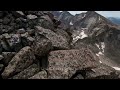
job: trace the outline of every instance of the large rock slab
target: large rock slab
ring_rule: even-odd
[[[27,68],[16,75],[11,78],[12,79],[27,79],[31,77],[37,73],[39,72],[39,66],[37,64],[33,64],[31,65]]]
[[[40,72],[29,78],[30,79],[47,79],[47,72],[45,71],[40,71]]]
[[[58,49],[69,49],[69,45],[66,39],[60,35],[59,35],[52,31],[48,29],[45,29],[39,26],[34,27],[36,28],[37,34],[40,34],[44,36],[49,39],[52,43],[53,47],[57,48]]]
[[[27,47],[22,48],[12,59],[9,63],[9,65],[7,66],[2,74],[2,77],[5,78],[5,79],[10,77],[16,74],[17,73],[21,72],[22,71],[32,64],[35,59],[34,53],[33,53],[31,48],[29,46],[25,46]]]
[[[52,79],[66,79],[70,78],[75,74],[77,70],[90,69],[97,67],[98,63],[99,64],[97,60],[98,59],[89,49],[83,48],[79,50],[62,50],[54,51],[50,52],[48,59],[49,63],[48,70],[49,74],[49,78]]]
[[[118,79],[119,74],[116,70],[111,67],[104,64],[100,64],[97,68],[92,69],[92,71],[87,71],[86,73],[86,77],[84,78],[89,79]]]

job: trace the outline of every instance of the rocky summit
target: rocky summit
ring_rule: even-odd
[[[119,79],[120,75],[120,60],[119,62],[120,56],[120,29],[118,24],[115,24],[106,18],[100,15],[94,11],[89,11],[85,13],[73,15],[66,11],[58,12],[60,11],[0,11],[0,79]]]

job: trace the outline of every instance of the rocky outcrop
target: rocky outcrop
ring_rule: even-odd
[[[74,75],[75,74],[77,70],[87,69],[91,69],[96,67],[99,63],[97,60],[98,59],[89,49],[83,48],[79,50],[64,50],[54,51],[50,52],[48,59],[49,63],[48,71],[49,73],[49,78],[54,79],[68,79],[72,77],[72,75]]]
[[[22,71],[16,75],[15,75],[11,78],[9,79],[27,79],[31,77],[37,73],[39,72],[39,66],[37,64],[33,64],[31,65],[27,68]]]
[[[12,59],[9,63],[9,65],[7,66],[2,74],[2,77],[5,78],[5,79],[10,77],[16,74],[17,73],[18,73],[23,70],[25,69],[33,63],[35,59],[34,53],[33,53],[31,48],[29,46],[25,46],[27,47],[22,48]]]
[[[113,24],[108,20],[102,16],[93,11],[89,11],[86,13],[79,14],[74,16],[70,14],[70,13],[66,11],[62,12],[46,11],[0,11],[0,79],[117,79],[120,77],[120,73],[117,71],[120,67],[112,66],[110,68],[109,60],[113,64],[119,64],[119,38],[120,30],[118,26]],[[52,13],[59,16],[57,19]]]
[[[52,42],[52,46],[55,48],[60,49],[69,49],[69,45],[66,39],[67,38],[65,38],[60,35],[59,35],[52,31],[48,29],[45,29],[39,26],[36,26],[37,34],[41,34],[42,35],[48,39]]]

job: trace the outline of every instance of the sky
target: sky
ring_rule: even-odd
[[[95,11],[98,13],[106,17],[119,17],[120,19],[120,11]],[[82,12],[87,12],[85,11],[69,11],[70,13],[74,15],[77,14],[81,13]]]

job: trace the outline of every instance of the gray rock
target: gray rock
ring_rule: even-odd
[[[0,63],[4,58],[1,54],[0,57]]]
[[[22,71],[28,67],[34,62],[35,58],[34,53],[33,53],[31,48],[29,46],[27,46],[23,48],[12,58],[13,59],[9,62],[8,66],[7,66],[2,74],[2,77],[5,78],[5,79],[10,77],[16,74],[17,73],[21,72]]]
[[[24,28],[19,29],[17,30],[17,34],[24,34],[26,32]]]
[[[11,33],[11,38],[7,40],[9,45],[10,45],[11,49],[17,52],[18,51],[22,48],[21,39],[21,38],[20,34],[14,34],[12,35]]]
[[[16,75],[11,78],[12,79],[27,79],[31,77],[37,73],[39,72],[39,68],[37,64],[33,64],[31,65],[27,68]]]
[[[38,17],[35,15],[30,14],[26,16],[28,17],[26,18],[31,19],[36,19]]]
[[[118,74],[116,70],[111,67],[104,64],[100,64],[99,66],[93,69],[91,70],[93,71],[86,71],[86,79],[118,79],[119,74]]]
[[[40,71],[40,72],[29,78],[30,79],[47,79],[47,72],[45,71]]]
[[[49,78],[52,79],[68,79],[72,77],[76,72],[77,70],[88,69],[94,68],[97,67],[97,66],[99,62],[96,60],[98,59],[89,49],[83,48],[79,50],[62,50],[54,51],[50,52],[48,59],[49,63],[48,70],[49,74]]]
[[[57,48],[58,49],[69,49],[69,45],[66,39],[60,35],[59,35],[52,31],[48,29],[45,29],[39,26],[34,27],[36,28],[36,34],[39,35],[39,34],[44,36],[52,42],[53,47]]]
[[[50,42],[51,41],[43,37],[41,37],[41,38],[37,40],[36,38],[36,40],[33,44],[33,46],[32,47],[35,54],[36,55],[39,57],[41,57],[47,55],[52,48],[52,43]]]
[[[0,64],[0,74],[2,70],[3,70],[4,66],[3,64]]]
[[[7,67],[8,64],[12,59],[16,53],[14,52],[2,52],[2,54],[4,58],[3,62]]]
[[[40,19],[38,19],[38,25],[46,29],[49,29],[54,30],[54,25],[51,19],[48,15],[44,15],[43,17],[42,15]]]

